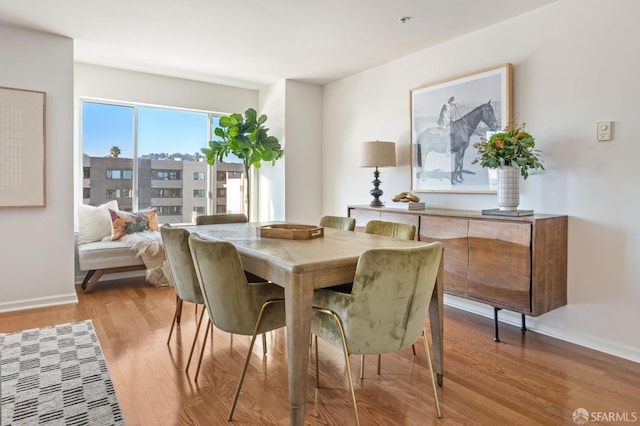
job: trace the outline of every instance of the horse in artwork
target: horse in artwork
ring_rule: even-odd
[[[491,105],[491,99],[489,101],[475,108],[460,118],[452,122],[450,128],[450,146],[451,151],[454,155],[454,168],[451,174],[451,184],[462,183],[464,179],[462,176],[464,156],[470,142],[470,138],[478,126],[480,122],[484,122],[492,131],[496,130],[498,126],[493,107]]]

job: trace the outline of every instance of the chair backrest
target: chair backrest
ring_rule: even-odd
[[[351,300],[346,309],[347,320],[343,320],[349,353],[382,353],[395,351],[411,345],[421,336],[435,284],[442,254],[442,245],[439,241],[428,245],[411,248],[381,248],[371,249],[363,253],[358,262],[351,294],[343,296]]]
[[[205,215],[201,215],[196,217],[196,225],[220,224],[227,223],[244,223],[249,221],[246,215],[242,213],[236,213],[234,214],[225,214]]]
[[[164,224],[160,229],[161,235],[166,257],[178,297],[188,302],[202,304],[204,301],[196,274],[188,242],[189,232],[184,229],[179,228],[175,228],[168,224]]]
[[[321,218],[319,225],[325,227],[346,230],[350,231],[354,231],[356,222],[356,219],[350,217],[330,216],[329,215]]]
[[[416,231],[416,227],[413,225],[402,223],[390,222],[378,220],[370,220],[365,226],[365,233],[387,236],[400,239],[413,240],[415,237]]]
[[[189,244],[196,272],[204,298],[204,302],[211,320],[215,326],[224,331],[237,334],[252,335],[256,320],[262,304],[271,297],[275,299],[284,296],[283,289],[271,283],[248,284],[238,251],[234,245],[225,241],[204,240],[196,234],[191,234],[189,238]],[[267,331],[284,326],[284,306],[280,306],[282,312],[277,315],[273,311],[271,317],[267,311],[263,319],[260,330]]]

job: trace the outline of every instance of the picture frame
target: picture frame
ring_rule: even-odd
[[[488,138],[492,133],[502,130],[512,118],[512,65],[508,63],[485,69],[424,85],[410,91],[411,128],[411,191],[418,192],[484,193],[496,193],[495,171],[484,168],[478,164],[470,164],[477,155],[477,149],[473,146],[483,137]]]
[[[11,207],[46,207],[46,199],[45,122],[45,111],[46,93],[41,91],[4,87],[0,87],[0,208]]]

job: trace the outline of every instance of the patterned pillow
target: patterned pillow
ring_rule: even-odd
[[[111,218],[112,228],[111,239],[115,241],[121,239],[123,236],[139,232],[150,231],[158,231],[158,222],[156,209],[153,208],[149,210],[133,213],[109,209],[109,213]]]

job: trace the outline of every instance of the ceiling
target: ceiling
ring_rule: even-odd
[[[299,0],[249,0],[231,1],[209,0],[55,0],[0,0],[0,22],[73,38],[75,61],[197,80],[248,87],[257,87],[283,79],[291,79],[324,84],[413,53],[559,0],[325,0],[318,2]],[[404,23],[400,22],[402,17],[411,17]]]

